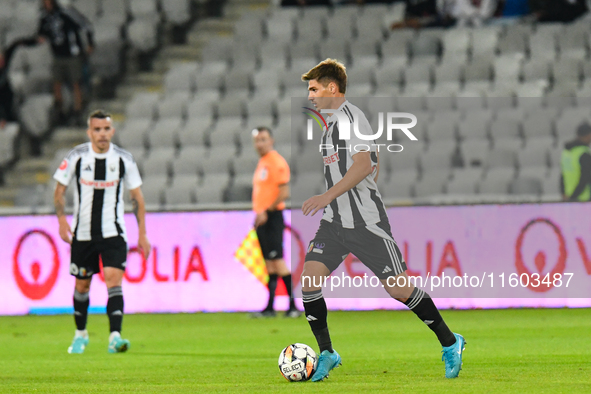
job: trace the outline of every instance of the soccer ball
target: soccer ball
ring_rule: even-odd
[[[316,369],[318,360],[316,353],[312,348],[305,344],[299,343],[295,343],[282,350],[279,356],[278,363],[279,369],[282,375],[289,381],[305,381],[310,379]]]

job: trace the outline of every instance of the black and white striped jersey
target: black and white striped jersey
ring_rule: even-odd
[[[75,147],[67,156],[54,174],[54,180],[66,186],[75,178],[74,213],[72,226],[74,238],[80,241],[98,240],[113,237],[120,235],[126,240],[123,196],[124,186],[131,190],[141,186],[142,182],[137,165],[130,153],[111,143],[108,152],[101,154],[94,152],[90,142]]]
[[[383,220],[387,221],[387,217],[384,204],[374,179],[377,171],[377,150],[373,140],[365,141],[359,138],[354,131],[354,124],[358,124],[359,133],[370,136],[374,134],[368,121],[363,112],[346,100],[331,116],[326,119],[328,130],[324,129],[321,145],[324,164],[325,183],[328,190],[342,179],[353,163],[352,157],[360,151],[365,151],[369,148],[373,171],[356,186],[331,202],[324,210],[323,220],[340,224],[345,228],[351,228],[371,226]],[[350,139],[340,139],[338,118],[349,122],[350,132]]]

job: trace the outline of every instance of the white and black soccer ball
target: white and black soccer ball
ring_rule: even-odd
[[[304,381],[309,380],[315,371],[317,366],[318,360],[316,353],[312,348],[305,344],[300,343],[296,343],[288,346],[282,350],[279,356],[278,364],[281,374],[289,381]]]

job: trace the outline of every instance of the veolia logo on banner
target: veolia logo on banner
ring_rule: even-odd
[[[333,109],[320,109],[320,112],[308,107],[302,107],[310,112],[302,112],[312,118],[307,120],[307,140],[313,140],[313,118],[322,130],[328,130],[329,127],[323,115],[329,113],[337,117],[339,135],[339,139],[344,140],[351,140],[352,131],[357,139],[368,142],[366,143],[351,145],[347,148],[353,152],[369,151],[373,146],[379,152],[385,150],[392,153],[402,152],[404,147],[400,144],[392,143],[395,130],[400,130],[412,141],[418,141],[417,137],[409,130],[417,125],[417,118],[414,114],[402,112],[388,112],[384,114],[383,112],[378,112],[378,126],[377,131],[373,134],[363,134],[359,128],[359,117],[354,117],[352,122],[347,114]],[[324,148],[335,149],[344,149],[341,147],[335,147],[331,144],[319,144],[319,152]],[[388,144],[375,142],[385,133]],[[411,122],[403,123],[397,123],[402,119],[407,119]],[[384,128],[384,119],[386,119],[386,124]]]

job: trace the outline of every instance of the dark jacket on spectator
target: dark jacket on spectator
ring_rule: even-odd
[[[45,12],[41,19],[38,30],[38,34],[47,38],[50,42],[54,56],[59,57],[75,57],[84,53],[85,46],[82,40],[81,32],[85,30],[88,43],[89,46],[94,46],[93,31],[88,21],[81,17],[79,13],[75,13],[57,5],[52,12]]]

